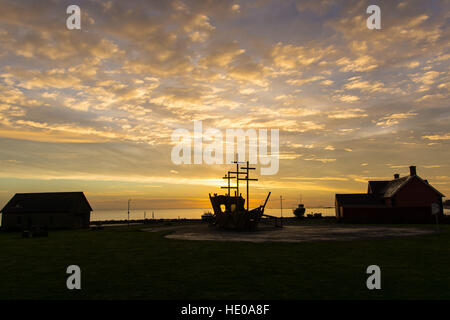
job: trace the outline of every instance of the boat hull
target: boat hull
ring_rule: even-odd
[[[299,207],[297,207],[294,211],[293,209],[293,214],[298,218],[300,218],[304,217],[305,212],[306,210],[303,205],[299,205]]]
[[[223,195],[217,195],[211,196],[210,194],[210,199],[214,212],[214,217],[213,224],[220,228],[238,230],[255,230],[264,212],[264,207],[262,206],[247,211],[244,207],[245,200],[241,197],[234,197]]]

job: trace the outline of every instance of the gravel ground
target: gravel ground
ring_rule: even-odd
[[[282,228],[278,228],[263,226],[259,227],[257,231],[249,232],[236,232],[223,230],[219,230],[204,224],[161,227],[157,227],[141,229],[142,231],[153,232],[167,230],[174,231],[170,234],[165,236],[167,238],[185,240],[220,241],[229,241],[264,242],[290,242],[333,241],[386,238],[421,235],[426,234],[433,233],[433,229],[425,229],[418,227],[367,226],[355,225],[308,225],[286,226]]]

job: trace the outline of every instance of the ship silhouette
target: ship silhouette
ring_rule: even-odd
[[[293,214],[298,218],[299,218],[303,217],[306,210],[304,206],[304,204],[300,203],[302,204],[298,204],[298,207],[294,209],[293,210]]]
[[[209,194],[210,199],[214,213],[212,221],[212,224],[220,228],[239,230],[254,230],[257,226],[264,214],[264,210],[270,196],[271,192],[269,192],[264,204],[250,210],[249,207],[249,181],[256,181],[259,179],[251,179],[249,175],[250,170],[255,170],[255,168],[251,168],[248,161],[246,162],[246,166],[240,168],[239,164],[245,162],[240,162],[237,160],[232,162],[236,164],[236,171],[229,171],[223,178],[227,180],[228,185],[220,188],[227,189],[227,193],[224,195],[219,195],[216,193],[212,196]],[[247,199],[245,200],[239,192],[239,181],[246,181],[246,193]],[[236,179],[236,185],[231,187],[231,180]],[[231,195],[231,189],[235,189],[234,195]]]

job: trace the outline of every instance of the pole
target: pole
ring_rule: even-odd
[[[246,176],[247,180],[246,190],[247,196],[247,211],[249,211],[249,161],[247,161],[247,178]]]
[[[239,167],[238,156],[237,154],[236,167],[236,181],[237,179],[236,187],[237,191],[236,189],[237,196],[239,196]]]
[[[238,199],[239,195],[239,163],[238,152],[236,155],[236,196],[235,201],[236,199],[236,206],[235,211],[237,214],[238,210],[239,202],[238,203],[239,197]]]
[[[131,199],[128,199],[128,228],[130,225],[130,205]]]
[[[282,207],[282,201],[283,199],[281,194],[280,197],[280,208],[281,214],[280,221],[282,227],[283,222]]]
[[[231,178],[230,171],[228,171],[227,175],[224,177],[227,178],[228,185],[227,190],[228,188],[228,197],[232,196],[231,195]]]
[[[439,231],[439,227],[438,216],[440,212],[443,212],[442,206],[440,206],[436,203],[432,203],[431,206],[431,212],[433,216],[433,213],[436,217],[436,227],[438,233]]]

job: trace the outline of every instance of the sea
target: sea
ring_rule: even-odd
[[[130,210],[130,220],[153,219],[200,219],[203,213],[213,211],[209,208],[198,208],[196,209],[154,209]],[[96,210],[91,213],[91,221],[101,221],[112,220],[116,221],[127,220],[128,216],[127,210]],[[321,213],[323,217],[330,216],[335,216],[335,207],[307,207],[305,214]],[[265,211],[266,214],[278,217],[282,216],[285,217],[294,217],[292,209],[286,208],[281,211],[279,208],[266,208]],[[444,209],[445,215],[450,215],[450,209]],[[1,225],[1,218],[0,220],[0,227]]]
[[[202,214],[206,212],[212,212],[211,208],[200,208],[196,209],[154,209],[130,210],[130,220],[147,219],[200,219]],[[127,210],[96,210],[91,213],[91,221],[119,220],[127,220],[128,215]],[[314,208],[306,208],[305,214],[321,213],[324,216],[335,216],[335,211],[334,207],[318,207]],[[275,208],[274,209],[266,208],[264,213],[266,214],[278,217],[282,216],[285,217],[294,217],[292,209],[286,208],[282,210]]]

